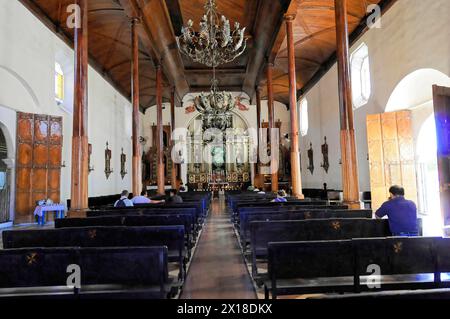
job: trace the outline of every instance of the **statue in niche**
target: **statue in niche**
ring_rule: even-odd
[[[308,154],[309,164],[307,168],[311,173],[313,176],[314,168],[314,157],[312,143],[310,143],[310,149],[308,150]]]
[[[124,178],[127,174],[128,174],[126,170],[126,154],[124,154],[123,149],[122,147],[121,152],[122,150],[121,157],[121,171],[120,173],[123,180]]]
[[[322,146],[323,163],[321,165],[322,168],[324,168],[325,172],[328,173],[329,167],[330,166],[329,163],[328,148],[327,139],[325,135],[324,139],[324,143]]]
[[[114,172],[111,169],[111,164],[112,152],[109,148],[109,144],[107,141],[106,145],[105,156],[105,174],[107,179],[109,179],[110,175]]]

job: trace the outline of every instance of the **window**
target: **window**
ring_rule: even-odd
[[[306,98],[302,100],[300,104],[300,132],[302,136],[306,136],[308,132],[309,127],[308,108],[308,102]]]
[[[62,70],[61,66],[59,63],[55,63],[55,98],[58,104],[62,104],[64,99],[64,74]]]
[[[371,93],[371,84],[370,67],[368,49],[367,45],[364,42],[351,56],[351,66],[353,105],[355,109],[360,107],[368,103]]]

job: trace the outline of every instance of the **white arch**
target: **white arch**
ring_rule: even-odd
[[[5,139],[7,148],[7,155],[8,159],[12,159],[15,157],[14,150],[14,146],[12,137],[5,124],[0,121],[0,129]]]
[[[450,86],[450,77],[443,73],[437,70],[428,68],[422,68],[424,69],[419,69],[405,76],[397,85],[393,91],[389,99],[384,112],[392,112],[400,110],[411,109],[423,105],[428,102],[432,101],[433,96],[432,93],[432,85]]]
[[[33,109],[36,110],[40,109],[40,103],[38,98],[34,91],[25,79],[16,72],[13,70],[5,66],[1,65],[0,66],[0,70],[4,70],[7,74],[11,75],[14,79],[18,81],[18,83],[22,86],[33,102]]]

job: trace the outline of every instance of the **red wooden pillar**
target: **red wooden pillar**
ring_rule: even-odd
[[[174,131],[176,127],[175,124],[175,88],[172,88],[171,95],[171,102],[170,100],[171,106],[171,119],[172,137],[171,146],[174,147],[173,134]],[[178,189],[177,180],[177,164],[174,162],[172,162],[171,179],[171,184],[173,189]]]
[[[349,41],[347,11],[347,0],[335,0],[336,27],[337,45],[338,75],[340,111],[341,141],[342,171],[344,202],[351,208],[360,208],[359,194],[358,171],[356,152],[356,147],[354,126],[352,101],[351,80],[349,50]]]
[[[139,21],[137,18],[133,18],[131,23],[132,35],[132,102],[133,106],[132,121],[132,145],[133,149],[132,160],[132,191],[135,197],[139,195],[142,189],[142,183],[140,174],[141,162],[141,153],[139,141],[140,123],[139,113],[140,103],[140,95],[139,72],[139,42],[137,28]]]
[[[163,130],[163,122],[162,99],[162,70],[161,65],[158,65],[156,69],[156,89],[157,111],[157,165],[157,181],[158,193],[162,195],[165,194],[165,187],[164,164],[164,159]]]
[[[292,195],[298,198],[304,198],[302,191],[302,185],[300,167],[299,140],[298,108],[297,107],[297,91],[296,76],[295,55],[294,38],[293,27],[293,22],[296,16],[290,15],[286,15],[285,18],[287,33],[288,62],[289,66],[289,95],[290,107],[291,141],[291,173]]]
[[[74,48],[75,54],[74,77],[74,101],[73,124],[72,146],[71,181],[71,211],[76,212],[81,212],[88,209],[88,15],[87,0],[76,0],[76,4],[81,8],[80,17],[80,27],[74,29]]]
[[[267,67],[267,80],[268,102],[268,111],[269,129],[271,149],[275,146],[279,148],[279,141],[273,141],[271,137],[271,130],[275,128],[274,113],[274,107],[273,84],[273,69],[274,65],[270,62]],[[278,158],[271,158],[271,188],[272,192],[278,192]]]
[[[253,185],[258,188],[263,188],[263,182],[261,178],[260,172],[259,153],[259,146],[261,142],[261,136],[260,132],[261,126],[261,91],[260,87],[256,87],[256,99],[257,115],[257,151],[256,162],[254,166],[254,178]]]

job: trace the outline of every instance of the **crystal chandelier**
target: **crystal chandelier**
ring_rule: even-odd
[[[182,28],[182,35],[176,39],[181,52],[192,59],[194,61],[210,67],[214,67],[231,62],[241,55],[245,51],[247,44],[247,40],[245,37],[245,28],[241,29],[239,23],[235,21],[234,30],[231,32],[230,21],[223,15],[219,18],[216,6],[216,0],[207,0],[205,7],[206,13],[202,18],[200,24],[200,31],[197,33],[193,28],[194,24],[192,20],[188,21],[187,25]]]

